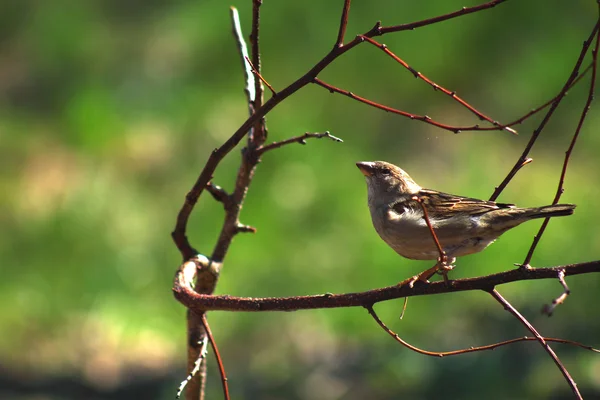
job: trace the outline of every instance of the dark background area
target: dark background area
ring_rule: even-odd
[[[220,1],[4,0],[0,4],[0,338],[0,397],[8,399],[170,399],[185,376],[185,311],[171,296],[172,277],[181,257],[169,237],[179,208],[212,149],[229,137],[247,117],[243,76],[229,21],[229,4]],[[519,137],[505,132],[467,132],[457,135],[372,108],[310,85],[268,114],[270,141],[327,129],[345,141],[341,144],[322,139],[269,152],[259,167],[242,214],[242,222],[257,227],[258,233],[239,235],[230,250],[216,291],[221,294],[262,297],[361,291],[394,284],[432,265],[400,258],[377,237],[368,214],[364,179],[353,163],[363,160],[386,160],[402,167],[425,187],[487,199],[513,165],[540,120],[540,115],[517,127]],[[556,366],[537,343],[518,344],[492,351],[440,359],[418,355],[398,345],[371,320],[364,308],[284,313],[210,313],[211,324],[223,356],[233,397],[253,399],[435,399],[564,399],[573,397]],[[501,122],[511,121],[554,96],[565,82],[597,17],[595,1],[541,1],[508,2],[488,11],[407,32],[387,35],[379,40],[421,72]],[[483,291],[411,299],[404,319],[400,322],[401,299],[375,307],[389,326],[412,344],[437,352],[484,344],[529,334]],[[342,1],[263,2],[261,40],[264,77],[278,90],[303,74],[329,50],[336,39]],[[579,205],[573,217],[553,219],[533,259],[533,266],[550,266],[598,259],[600,114],[595,103],[573,154],[562,201]],[[457,126],[477,123],[476,118],[448,97],[434,91],[372,46],[362,45],[340,58],[319,76],[327,82],[388,105]],[[498,288],[545,336],[566,338],[599,347],[598,275],[568,278],[572,294],[550,319],[538,311],[561,291],[558,281],[519,282]],[[532,207],[552,203],[565,152],[587,95],[589,77],[570,92],[532,151],[533,163],[522,169],[498,200]],[[346,39],[369,30],[378,19],[385,25],[405,23],[476,5],[478,1],[397,1],[353,2]],[[530,222],[508,233],[484,252],[458,260],[453,279],[505,271],[523,260],[540,222]],[[585,350],[558,344],[554,347],[587,398],[600,398],[600,357]],[[222,206],[205,193],[190,220],[190,240],[202,253],[210,254],[222,222]],[[230,190],[240,158],[236,149],[216,172],[214,182]],[[220,386],[211,353],[208,398],[220,398]],[[250,34],[250,0],[230,4],[239,8],[245,35]]]

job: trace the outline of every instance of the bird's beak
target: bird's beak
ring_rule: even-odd
[[[374,172],[374,163],[370,162],[357,162],[356,164],[357,166],[363,174],[364,175],[368,177],[372,176]]]

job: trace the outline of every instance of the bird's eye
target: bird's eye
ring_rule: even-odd
[[[381,172],[382,175],[389,175],[391,173],[390,169],[386,168],[382,168],[380,172]]]

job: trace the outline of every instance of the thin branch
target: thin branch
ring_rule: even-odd
[[[254,86],[255,85],[254,78],[251,67],[246,61],[249,56],[246,44],[241,29],[239,14],[235,7],[230,7],[230,14],[232,25],[232,32],[235,39],[237,47],[245,74],[245,83],[246,81],[245,91],[250,110],[250,115],[253,113],[251,105],[254,101],[256,92]]]
[[[457,95],[455,91],[451,91],[434,82],[421,73],[416,70],[390,50],[386,45],[378,42],[373,39],[366,36],[360,35],[359,37],[381,50],[397,62],[414,75],[415,78],[420,79],[430,85],[434,90],[438,90],[449,96],[477,116],[481,120],[487,121],[501,130],[505,130],[516,135],[518,133],[507,125],[503,125],[480,112],[464,100]]]
[[[222,384],[224,397],[225,400],[230,400],[226,373],[222,361],[222,359],[219,353],[218,348],[215,341],[209,326],[205,313],[203,313],[201,319],[202,324],[206,332],[217,361],[218,366],[221,377]]]
[[[498,285],[519,281],[542,279],[556,279],[559,269],[564,269],[566,276],[600,272],[600,261],[582,263],[546,268],[522,269],[515,269],[487,276],[452,280],[452,286],[448,286],[443,282],[433,282],[426,285],[417,285],[413,287],[396,285],[357,293],[337,294],[330,294],[276,298],[245,298],[226,295],[220,296],[201,294],[192,289],[186,276],[184,267],[187,263],[182,264],[175,277],[173,289],[174,295],[183,305],[198,312],[211,310],[255,312],[274,311],[294,311],[299,310],[350,307],[363,307],[384,301],[406,297],[447,293],[475,290],[484,290],[488,291]]]
[[[509,173],[509,174],[505,180],[508,179],[509,181],[525,166],[533,162],[533,159],[528,157],[529,158],[524,159],[521,163],[515,166]],[[498,187],[495,187],[495,191],[500,190],[500,186],[496,186]]]
[[[536,338],[553,360],[567,381],[571,389],[578,399],[583,399],[575,382],[558,357],[552,349],[547,343],[544,337],[542,337],[532,325],[528,322],[526,318],[522,315],[505,299],[504,299],[496,289],[489,290],[489,292],[495,300],[499,302],[502,306],[523,324]]]
[[[367,306],[365,307],[371,316],[383,330],[398,342],[407,348],[420,354],[428,356],[441,358],[446,357],[481,351],[492,350],[507,345],[524,341],[537,341],[538,339],[534,337],[521,337],[487,345],[472,347],[458,350],[442,352],[434,352],[421,349],[407,342],[383,323],[374,310],[372,306]],[[600,353],[600,350],[583,344],[578,342],[556,338],[543,338],[548,342],[553,342],[571,345],[583,348],[595,352]]]
[[[506,126],[512,126],[523,123],[527,119],[536,114],[550,105],[559,99],[559,94],[540,106],[537,107],[521,117],[507,124]],[[592,69],[593,63],[589,64],[571,84],[567,89],[570,90]],[[564,96],[568,96],[568,92],[565,92]]]
[[[273,87],[266,80],[260,73],[249,58],[247,56],[246,58],[247,63],[250,65],[252,71],[269,89],[272,93],[273,97],[277,95],[277,93]]]
[[[597,22],[590,35],[586,41],[584,41],[581,52],[569,77],[561,90],[553,102],[550,108],[539,125],[534,131],[528,143],[523,152],[515,164],[512,169],[501,183],[495,190],[491,196],[489,201],[495,201],[515,175],[527,158],[534,144],[566,94],[568,90],[572,85],[578,75],[584,58],[588,51],[592,41],[599,30],[600,22]]]
[[[343,45],[345,35],[348,22],[348,17],[350,6],[351,0],[344,0],[344,6],[342,12],[340,24],[337,38],[335,47],[342,47]]]
[[[566,299],[570,293],[570,290],[567,285],[565,279],[564,271],[559,270],[558,275],[558,279],[561,284],[563,288],[563,293],[552,301],[552,304],[548,305],[544,305],[543,310],[542,308],[542,313],[547,315],[550,317],[558,305],[563,303]]]
[[[176,394],[176,398],[179,399],[183,391],[189,382],[199,373],[202,363],[203,363],[207,353],[208,338],[204,337],[201,348],[200,353],[194,364],[194,366],[184,381],[182,381]]]
[[[374,36],[383,35],[389,33],[411,30],[440,22],[474,13],[488,9],[490,9],[508,0],[495,0],[477,6],[469,7],[464,7],[457,11],[416,22],[404,24],[385,27],[379,27],[377,30],[377,35],[372,35]]]
[[[206,188],[216,200],[222,202],[227,215],[233,207],[233,198],[224,189],[209,182],[212,178],[212,173],[220,161],[232,148],[227,149],[222,146],[220,150],[214,150],[203,171],[190,191],[178,215],[175,231],[171,234],[184,259],[189,259],[197,252],[190,244],[186,235],[187,221],[202,191],[202,182],[206,182]],[[206,379],[207,373],[206,362],[202,354],[198,355],[197,342],[200,338],[206,344],[207,336],[200,317],[188,309],[187,326],[188,368],[190,379],[186,395],[186,400],[203,400],[205,396]],[[233,33],[244,71],[246,84],[244,90],[246,94],[250,119],[254,113],[256,94],[254,74],[245,61],[248,56],[248,50],[241,29],[239,14],[236,8],[230,7],[230,14]],[[218,264],[209,263],[207,259],[200,260],[201,257],[196,257],[187,264],[186,272],[190,277],[189,282],[190,286],[195,280],[196,290],[200,293],[212,293],[218,279],[219,269],[211,267]],[[250,124],[247,131],[249,138],[253,138],[254,129]],[[214,165],[209,174],[205,174],[211,161]],[[197,273],[202,261],[206,261],[201,273]],[[195,356],[199,364],[191,364]],[[193,373],[199,368],[200,373]],[[229,146],[236,146],[230,142]],[[236,141],[240,140],[243,134]],[[258,93],[262,96],[262,92]]]
[[[250,36],[250,40],[252,47],[252,60],[251,64],[254,70],[259,74],[261,69],[261,56],[259,42],[260,20],[260,8],[262,4],[262,0],[253,0],[252,19],[252,28]],[[255,80],[255,91],[257,95],[254,101],[255,109],[262,107],[262,94],[264,93],[264,89],[259,82]]]
[[[373,107],[409,118],[412,120],[417,120],[440,128],[455,133],[459,133],[462,131],[494,131],[501,130],[504,128],[498,127],[482,127],[478,125],[460,127],[444,124],[436,121],[425,115],[420,115],[414,114],[393,108],[373,101],[357,95],[352,92],[331,85],[315,77],[312,82],[326,89],[332,93],[338,93]]]
[[[425,282],[436,272],[441,270],[443,275],[444,281],[447,285],[449,284],[448,275],[448,270],[452,268],[448,266],[448,258],[446,253],[443,249],[441,245],[429,218],[429,216],[423,201],[420,197],[414,196],[412,199],[418,202],[423,212],[423,217],[430,231],[433,240],[438,250],[439,254],[438,262],[433,267],[426,270],[412,278],[408,283],[411,287],[418,280]],[[401,282],[403,285],[405,282]]]
[[[321,133],[312,133],[306,132],[305,134],[277,142],[274,142],[268,145],[263,146],[257,149],[257,154],[261,155],[268,151],[275,149],[280,148],[286,145],[294,143],[298,143],[304,145],[308,142],[305,141],[310,138],[321,138],[325,137],[330,139],[336,142],[343,142],[343,140],[335,136],[331,135],[329,131]]]
[[[359,38],[354,38],[352,41],[340,47],[334,47],[307,72],[278,93],[277,97],[272,97],[259,108],[255,109],[254,113],[240,126],[226,142],[212,152],[191,189],[187,194],[184,202],[177,216],[175,227],[172,233],[172,237],[184,260],[191,258],[198,253],[191,245],[186,234],[189,217],[206,185],[212,178],[215,170],[221,161],[246,135],[252,127],[274,108],[288,97],[313,81],[319,73],[339,57],[362,42]],[[438,17],[408,24],[385,28],[383,29],[379,23],[362,35],[370,37],[379,36],[388,32],[407,30],[466,15],[478,11],[491,8],[507,0],[496,0],[478,6],[462,8],[458,11]],[[482,128],[478,130],[486,130]]]
[[[210,182],[207,185],[206,189],[212,196],[216,201],[221,202],[226,210],[230,204],[231,200],[230,195],[221,187]]]
[[[593,64],[592,71],[592,75],[587,99],[582,111],[581,115],[574,134],[565,155],[557,190],[552,204],[557,204],[561,197],[564,191],[564,183],[568,166],[572,152],[579,136],[581,129],[589,111],[593,100],[596,85],[597,65],[597,58],[600,42],[600,29],[596,29],[597,34],[595,47],[592,51]],[[531,246],[523,263],[524,266],[529,266],[536,248],[545,230],[549,223],[550,218],[545,218],[538,232],[535,236]],[[600,16],[597,25],[596,23],[596,28],[598,28],[600,21]]]
[[[444,263],[447,262],[447,256],[441,245],[433,227],[430,221],[427,210],[421,198],[417,196],[413,196],[413,200],[417,201],[422,209],[424,216],[425,221],[430,231],[432,237],[438,250],[439,254],[440,262]]]
[[[236,231],[239,233],[256,233],[257,231],[258,230],[254,227],[249,225],[245,225],[240,223],[238,223],[236,227]]]
[[[261,80],[254,80],[256,95],[253,104],[254,112],[262,107],[264,99],[264,88],[261,82],[265,82],[260,73],[262,68],[261,63],[261,56],[259,43],[260,21],[260,8],[262,4],[262,0],[252,0],[252,28],[250,36],[250,42],[252,47],[251,62],[248,59],[255,73]],[[249,145],[256,147],[262,144],[266,140],[267,132],[264,117],[257,119],[253,127],[253,135],[249,137]],[[273,93],[274,97],[276,95],[271,86],[267,84]]]
[[[187,321],[187,335],[186,339],[187,349],[187,369],[190,379],[186,381],[185,396],[186,400],[204,400],[205,389],[206,385],[206,358],[202,356],[204,344],[207,340],[206,334],[200,322],[200,315],[192,310],[188,309],[186,317]]]

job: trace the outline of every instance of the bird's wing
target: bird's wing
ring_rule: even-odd
[[[426,207],[429,217],[435,220],[445,219],[457,216],[457,214],[478,215],[483,214],[487,212],[504,208],[512,208],[516,206],[509,204],[499,203],[449,194],[427,189],[422,189],[416,196],[421,199]],[[417,211],[421,207],[417,202],[411,198],[406,201],[400,202],[394,205],[394,210],[400,213],[404,212],[408,208]]]

